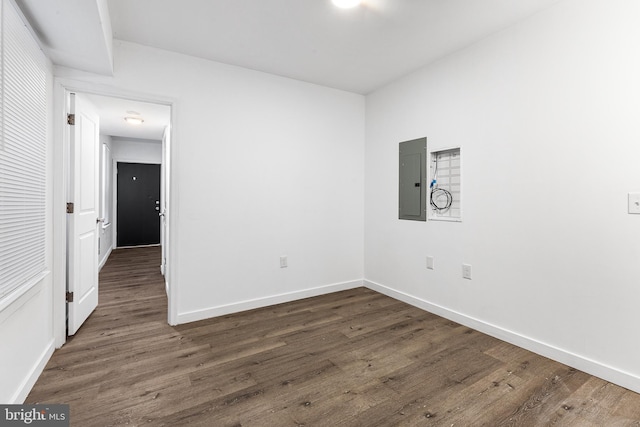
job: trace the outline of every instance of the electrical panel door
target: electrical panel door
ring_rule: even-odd
[[[413,140],[399,143],[399,219],[426,221],[426,138],[421,138]]]

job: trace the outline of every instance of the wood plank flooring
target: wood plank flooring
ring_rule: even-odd
[[[385,296],[362,288],[173,327],[166,324],[167,303],[159,270],[160,248],[116,249],[100,275],[100,305],[76,335],[53,356],[25,403],[70,403],[72,425],[77,426],[305,426],[640,426],[640,395]]]

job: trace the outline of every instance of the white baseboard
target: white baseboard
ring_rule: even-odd
[[[355,288],[363,286],[363,280],[357,280],[333,284],[287,293],[233,303],[231,304],[182,313],[178,313],[177,320],[177,324],[181,324],[225,315],[268,306],[297,300]]]
[[[99,264],[98,272],[99,271],[100,271],[106,263],[113,250],[113,246],[111,246],[107,251],[107,252],[103,259]]]
[[[633,391],[640,393],[640,377],[605,364],[523,335],[518,333],[413,296],[378,283],[366,280],[355,280],[288,293],[243,301],[236,303],[178,314],[177,324],[186,323],[272,305],[359,287],[363,286],[432,313],[456,322],[494,337],[577,369]]]
[[[158,244],[144,244],[142,245],[124,246],[117,246],[116,249],[128,249],[139,248],[158,247],[162,245]]]
[[[368,288],[445,318],[456,322],[494,337],[577,369],[633,391],[640,394],[640,377],[618,369],[534,339],[466,315],[388,287],[365,279],[363,285]]]
[[[26,399],[45,367],[55,350],[54,339],[51,339],[35,365],[32,369],[19,388],[8,403],[11,404],[22,404]]]

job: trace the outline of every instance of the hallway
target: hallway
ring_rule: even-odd
[[[100,274],[99,305],[75,336],[69,338],[66,344],[55,352],[27,399],[25,403],[42,402],[55,402],[71,404],[71,425],[97,426],[125,424],[128,417],[112,412],[113,407],[127,408],[138,403],[136,398],[138,375],[156,370],[155,359],[165,353],[159,353],[158,348],[167,349],[177,344],[177,334],[167,323],[167,300],[164,288],[164,279],[160,272],[160,246],[114,250]]]

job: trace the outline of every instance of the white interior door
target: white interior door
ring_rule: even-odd
[[[70,126],[70,151],[69,202],[73,203],[73,212],[68,214],[68,291],[70,296],[68,306],[68,335],[74,335],[98,304],[98,228],[99,202],[98,198],[99,142],[99,118],[93,106],[79,94],[70,94],[70,112],[75,118],[75,124]]]
[[[162,253],[161,266],[161,271],[165,278],[165,283],[167,292],[168,294],[167,265],[167,261],[169,241],[168,236],[168,211],[169,189],[169,164],[170,130],[170,126],[167,126],[164,132],[162,144],[161,182],[160,203],[161,229],[161,249]]]

